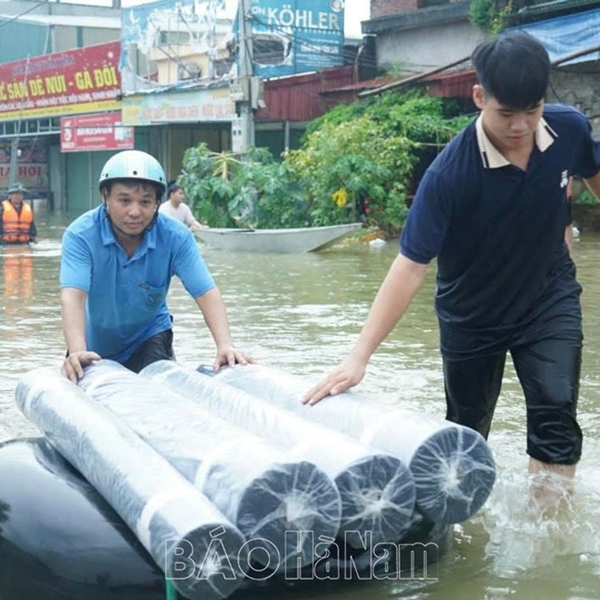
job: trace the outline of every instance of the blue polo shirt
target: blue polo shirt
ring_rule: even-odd
[[[87,293],[86,312],[86,339],[88,350],[97,352],[101,357],[124,362],[147,340],[156,334],[171,328],[171,319],[166,301],[171,278],[177,275],[190,295],[195,299],[216,286],[202,258],[193,234],[182,223],[160,214],[151,229],[144,235],[141,243],[129,259],[117,241],[103,206],[99,206],[76,219],[66,230],[63,238],[60,273],[60,286],[78,288]]]
[[[442,354],[452,360],[499,352],[529,339],[560,335],[575,339],[580,333],[580,287],[575,278],[575,268],[564,242],[564,230],[568,220],[566,189],[569,175],[591,178],[600,170],[600,143],[592,139],[590,126],[584,115],[569,106],[546,105],[536,133],[536,141],[526,172],[507,162],[487,138],[479,119],[462,131],[432,163],[420,184],[400,239],[400,252],[411,260],[425,264],[437,257],[438,267],[435,304],[440,326]]]

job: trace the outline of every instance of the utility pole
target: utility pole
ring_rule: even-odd
[[[10,167],[9,170],[9,187],[16,182],[17,178],[18,165],[19,145],[19,133],[17,130],[16,135],[17,136],[12,138],[11,143]]]
[[[250,14],[251,0],[239,0],[238,21],[238,84],[240,89],[237,104],[239,108],[239,122],[233,126],[233,137],[238,137],[234,145],[236,150],[242,153],[247,152],[249,148],[255,145],[255,135],[252,96],[253,55],[252,36],[252,24]]]
[[[17,181],[17,177],[19,150],[19,144],[20,134],[23,117],[24,104],[25,98],[21,99],[19,117],[17,122],[15,134],[11,141],[11,151],[9,177],[9,186],[13,184]],[[27,90],[30,55],[28,54],[26,62],[23,83],[23,89]]]

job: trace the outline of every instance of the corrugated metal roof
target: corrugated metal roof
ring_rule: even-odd
[[[435,96],[447,98],[468,98],[472,97],[472,93],[473,85],[477,83],[476,75],[474,69],[468,69],[445,74],[437,74],[424,78],[420,85],[425,87],[428,94]]]
[[[305,74],[269,80],[264,83],[264,100],[267,107],[256,111],[256,121],[292,121],[301,122],[311,120],[323,114],[338,102],[330,102],[320,94],[325,91],[348,85],[354,81],[354,68],[350,66],[344,66],[315,73]]]
[[[375,78],[356,82],[330,90],[322,92],[323,96],[332,93],[343,92],[350,91],[362,91],[368,89],[375,89],[393,82],[397,80],[397,77],[389,76],[384,76]]]
[[[472,94],[472,87],[476,82],[476,76],[473,69],[462,70],[445,73],[436,73],[410,83],[409,87],[423,86],[430,95],[448,98],[470,98]],[[335,103],[344,102],[351,102],[357,99],[357,94],[362,91],[381,87],[397,81],[396,77],[387,76],[353,83],[321,92],[321,95],[332,99],[332,104],[335,97]]]

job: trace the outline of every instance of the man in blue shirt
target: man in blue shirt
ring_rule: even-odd
[[[330,375],[307,393],[303,401],[313,405],[327,395],[339,393],[357,384],[364,376],[369,358],[401,318],[422,283],[430,260],[437,258],[438,266],[435,306],[439,321],[448,419],[488,435],[502,380],[507,350],[511,353],[527,404],[527,450],[531,472],[549,471],[572,477],[581,453],[582,435],[576,419],[582,339],[580,289],[564,238],[568,215],[566,189],[570,175],[582,177],[596,197],[600,198],[600,143],[592,139],[587,118],[571,107],[542,104],[549,82],[550,64],[546,50],[532,37],[523,33],[510,33],[478,45],[471,58],[480,83],[474,86],[473,99],[482,114],[450,143],[429,167],[420,185],[400,239],[400,251],[378,293],[364,327],[351,353]]]
[[[218,370],[221,365],[252,362],[250,358],[235,348],[232,342],[225,308],[219,291],[201,256],[193,234],[182,224],[157,212],[166,189],[165,173],[157,160],[143,152],[131,150],[117,153],[102,168],[99,184],[103,204],[75,220],[66,230],[63,239],[60,273],[62,320],[68,352],[61,372],[74,382],[83,376],[83,366],[101,358],[112,359],[138,373],[146,365],[161,359],[173,359],[171,318],[165,301],[172,276],[177,275],[200,309],[214,339],[218,351],[213,367]]]

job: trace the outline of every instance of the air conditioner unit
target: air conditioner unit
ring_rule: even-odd
[[[185,61],[178,64],[178,79],[179,81],[195,79],[199,78],[201,74],[200,64],[194,61]]]

